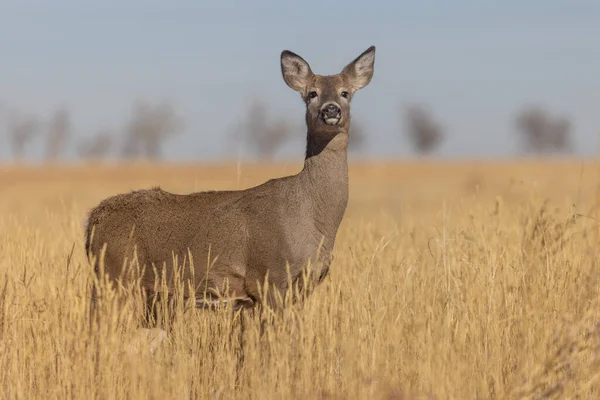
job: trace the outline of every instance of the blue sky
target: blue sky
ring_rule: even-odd
[[[15,108],[29,110],[47,118],[58,105],[70,108],[77,136],[86,137],[102,128],[121,129],[136,98],[158,101],[164,98],[172,100],[186,120],[186,131],[168,142],[164,155],[173,160],[207,159],[235,155],[237,150],[227,141],[226,132],[243,114],[247,102],[256,95],[269,106],[272,117],[286,117],[302,128],[304,109],[300,98],[285,85],[280,75],[279,54],[287,48],[303,56],[317,74],[334,74],[373,43],[377,48],[374,80],[353,99],[353,116],[368,128],[369,143],[364,153],[371,156],[406,157],[411,149],[404,136],[400,107],[414,101],[428,103],[449,136],[438,153],[443,156],[501,157],[514,154],[517,148],[514,130],[514,113],[524,105],[541,104],[550,111],[573,118],[576,151],[591,156],[600,146],[600,2],[588,0],[472,1],[305,1],[301,2],[265,1],[160,1],[123,0],[119,2],[0,0],[0,104],[4,109]],[[298,137],[282,151],[283,156],[302,156],[304,131],[298,128]],[[0,158],[8,158],[5,137],[1,137]],[[41,149],[31,148],[33,158]]]

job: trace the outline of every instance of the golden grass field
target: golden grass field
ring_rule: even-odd
[[[157,185],[178,193],[209,189],[245,188],[299,170],[299,163],[268,165],[237,164],[211,165],[28,166],[0,168],[0,397],[7,399],[273,399],[447,399],[600,398],[600,287],[598,261],[600,233],[600,162],[567,160],[561,161],[363,163],[350,166],[350,202],[337,239],[331,274],[302,307],[288,310],[283,317],[297,324],[275,323],[260,337],[258,320],[251,320],[245,331],[245,359],[242,369],[237,369],[236,342],[230,340],[230,329],[240,329],[225,312],[194,311],[177,317],[170,337],[153,353],[127,350],[137,333],[135,320],[106,310],[106,317],[121,321],[118,329],[105,325],[97,332],[90,332],[87,315],[91,270],[84,254],[82,225],[86,212],[109,194]]]

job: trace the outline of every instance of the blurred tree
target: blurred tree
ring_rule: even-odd
[[[277,151],[290,139],[292,131],[291,127],[286,121],[280,120],[273,122],[269,121],[267,114],[267,107],[261,102],[255,99],[250,105],[247,111],[246,117],[237,125],[233,132],[233,138],[243,143],[262,159],[272,159]]]
[[[50,161],[54,161],[60,157],[64,151],[71,132],[70,131],[71,127],[69,114],[67,110],[61,107],[60,109],[56,110],[50,121],[48,134],[46,138],[46,159]]]
[[[435,122],[429,110],[422,106],[416,105],[411,105],[406,110],[405,115],[408,131],[408,137],[415,151],[422,154],[431,152],[438,148],[444,138],[441,126]]]
[[[363,150],[367,143],[367,137],[363,125],[352,118],[349,135],[348,143],[348,147],[349,151],[359,151]]]
[[[519,113],[516,119],[516,125],[519,132],[522,135],[524,150],[528,152],[538,153],[569,152],[572,150],[571,141],[571,123],[568,119],[559,117],[555,118],[550,115],[539,107],[528,107]]]
[[[165,140],[169,137],[180,132],[183,127],[183,121],[181,117],[177,115],[172,105],[165,101],[153,106],[143,101],[136,101],[133,107],[133,115],[126,129],[127,132],[126,139],[122,152],[125,157],[133,157],[144,156],[155,160],[161,156],[162,148]]]
[[[25,154],[26,147],[35,137],[38,132],[39,126],[39,121],[34,115],[21,113],[16,111],[12,111],[9,116],[8,121],[8,132],[10,140],[12,152],[14,160],[18,162],[22,160]]]
[[[78,151],[79,157],[85,160],[102,160],[107,158],[113,146],[113,137],[108,131],[100,131],[95,135],[81,142],[78,147]]]

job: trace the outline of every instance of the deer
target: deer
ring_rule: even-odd
[[[277,306],[273,293],[287,293],[294,284],[302,292],[307,276],[315,286],[321,283],[329,273],[337,232],[346,210],[349,196],[349,185],[347,152],[351,119],[350,104],[356,92],[370,83],[374,71],[375,47],[371,46],[335,75],[316,75],[302,57],[288,50],[282,52],[280,58],[283,79],[290,88],[299,93],[306,106],[307,143],[303,168],[297,174],[269,180],[257,186],[241,190],[205,191],[186,194],[173,194],[158,187],[133,191],[106,198],[88,213],[85,229],[85,249],[98,279],[106,277],[109,282],[123,285],[136,278],[148,299],[156,295],[155,281],[165,274],[170,291],[176,271],[173,259],[193,261],[193,266],[180,271],[184,280],[194,282],[186,288],[185,298],[191,299],[197,308],[230,304],[234,311],[266,303],[273,308]],[[99,290],[93,290],[91,305],[100,298]],[[265,282],[271,290],[262,297]],[[136,259],[137,269],[127,262]]]

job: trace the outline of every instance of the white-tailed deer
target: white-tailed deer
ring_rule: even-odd
[[[300,93],[306,105],[307,141],[304,168],[295,175],[270,180],[258,186],[244,190],[199,192],[185,195],[172,194],[158,188],[117,195],[104,200],[90,212],[85,233],[85,245],[88,255],[103,259],[103,269],[97,260],[93,268],[98,275],[102,271],[113,281],[137,279],[147,295],[154,296],[156,278],[160,279],[163,270],[169,283],[176,274],[172,259],[188,260],[188,266],[181,271],[184,281],[195,280],[192,292],[188,291],[185,295],[196,298],[196,305],[200,307],[220,302],[233,302],[233,308],[251,307],[261,300],[261,291],[266,279],[272,292],[286,293],[290,282],[300,284],[303,273],[310,264],[315,284],[321,282],[328,272],[337,231],[346,209],[348,198],[348,178],[347,151],[350,122],[350,103],[355,92],[370,83],[374,69],[375,49],[373,45],[336,75],[324,76],[313,74],[309,65],[303,58],[287,50],[281,53],[282,76],[289,87]],[[140,268],[136,273],[124,270],[135,257]],[[193,269],[188,267],[190,254],[193,258]],[[268,296],[262,300],[271,303],[272,297]]]

